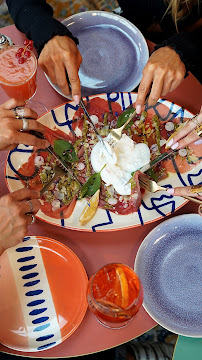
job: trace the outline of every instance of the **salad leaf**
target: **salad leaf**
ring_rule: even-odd
[[[61,157],[61,159],[65,160],[67,162],[71,162],[69,163],[75,162],[79,160],[74,148],[72,144],[69,142],[65,140],[60,140],[60,139],[54,141],[54,149],[55,153]]]
[[[119,116],[117,120],[117,128],[121,127],[128,119],[129,117],[135,110],[134,108],[129,108],[131,109],[128,109],[121,114]],[[133,118],[130,123],[127,125],[125,129],[131,128],[129,127],[133,124],[134,120]]]
[[[84,197],[93,195],[100,187],[101,185],[101,178],[100,173],[94,173],[94,174],[90,176],[90,177],[87,181],[82,187],[80,192],[79,195],[78,199],[82,199]]]
[[[101,178],[100,174],[103,169],[105,168],[106,164],[105,164],[98,173],[96,173],[92,174],[85,184],[83,185],[79,194],[79,199],[83,198],[85,196],[90,196],[92,195],[100,188],[101,184]]]

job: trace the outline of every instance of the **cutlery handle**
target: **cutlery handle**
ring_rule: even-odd
[[[199,204],[202,205],[202,201],[193,197],[187,196],[183,196],[183,198],[184,198],[191,201]]]
[[[125,130],[124,129],[130,122],[135,116],[136,114],[136,108],[132,114],[131,114],[127,120],[123,125],[121,128],[121,131]]]

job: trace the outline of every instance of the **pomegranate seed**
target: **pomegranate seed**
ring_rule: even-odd
[[[21,53],[25,50],[23,48],[19,48],[18,51],[18,53]]]
[[[31,39],[29,42],[29,45],[33,45],[33,41]]]
[[[19,65],[20,64],[23,64],[25,60],[23,57],[20,57],[18,60]]]
[[[29,40],[27,39],[25,39],[23,43],[24,45],[28,45],[29,44]]]
[[[32,50],[33,46],[32,45],[28,45],[27,48],[30,50]]]
[[[22,57],[21,56],[21,53],[17,52],[15,56],[18,58]]]
[[[30,51],[29,50],[25,51],[24,56],[24,57],[29,58],[31,55]]]

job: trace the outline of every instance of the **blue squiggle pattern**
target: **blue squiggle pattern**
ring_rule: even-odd
[[[190,185],[193,185],[192,177],[193,178],[200,176],[202,173],[202,169],[196,174],[188,174],[187,179],[188,177],[188,181]],[[196,185],[201,184],[202,184],[202,181],[201,181]]]
[[[186,186],[193,185],[192,178],[196,178],[202,174],[202,170],[201,168],[197,174],[192,174],[188,173],[187,175],[185,174],[183,175],[184,177],[187,176],[187,181],[186,183],[186,179],[184,179],[180,173],[179,169],[178,168],[174,158],[172,158],[173,165],[176,172],[176,174],[182,185],[182,186]],[[199,182],[197,183],[198,185],[199,183]],[[200,179],[198,180],[200,181]]]
[[[28,153],[30,154],[34,151],[31,149],[23,149],[16,147],[16,148],[9,152],[7,162],[8,160],[8,164],[12,171],[16,174],[18,174],[18,170],[16,169],[15,168],[11,160],[12,154],[16,152],[19,153],[17,152],[22,153]]]
[[[144,224],[141,212],[140,207],[138,210],[138,214],[140,222],[141,225],[145,225]]]
[[[162,203],[158,205],[158,204],[155,203],[164,199],[162,198],[167,198],[169,197],[163,195],[159,198],[150,198],[152,207],[147,206],[143,200],[142,199],[142,204],[145,209],[149,211],[154,210],[159,214],[164,217],[166,217],[166,213],[165,213],[159,209],[167,205],[171,205],[171,211],[169,212],[173,213],[175,210],[175,201],[173,200],[171,200],[167,202]]]
[[[8,179],[19,181],[20,179],[16,177],[6,175],[5,178]]]
[[[92,231],[95,232],[96,232],[95,228],[105,226],[111,224],[113,224],[113,220],[112,219],[109,211],[107,210],[106,209],[107,216],[109,221],[107,222],[97,224],[92,227]]]

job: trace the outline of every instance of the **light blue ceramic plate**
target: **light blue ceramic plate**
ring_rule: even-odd
[[[81,84],[82,96],[86,96],[96,94],[110,92],[131,91],[137,87],[141,80],[142,76],[142,71],[148,60],[149,54],[147,44],[144,37],[137,27],[127,20],[120,16],[115,14],[103,11],[89,11],[73,15],[62,22],[79,40],[78,48],[83,58],[79,73]],[[49,78],[48,80],[57,92],[63,95],[59,87],[51,83]]]
[[[175,333],[186,336],[197,337],[202,337],[202,274],[202,218],[197,214],[185,214],[165,221],[153,229],[146,237],[142,243],[138,251],[135,262],[135,271],[141,279],[144,290],[144,299],[143,306],[152,318],[162,326],[167,329]]]

